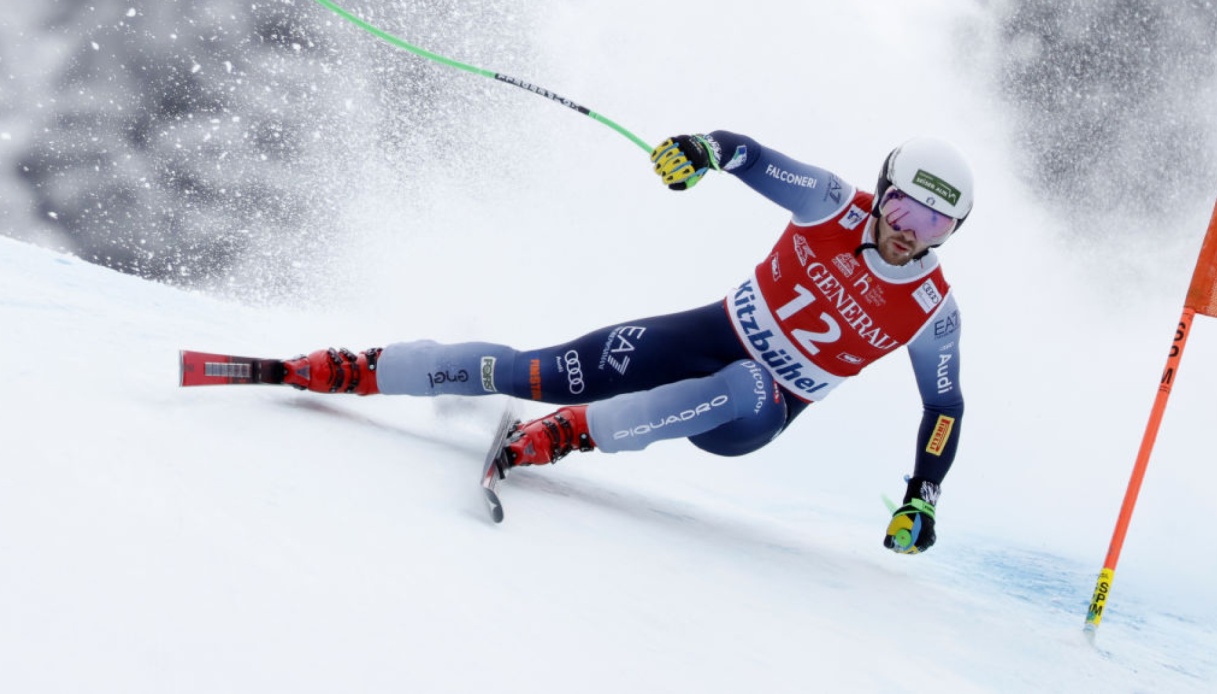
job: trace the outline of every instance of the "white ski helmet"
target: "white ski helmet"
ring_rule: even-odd
[[[973,203],[973,175],[970,167],[958,150],[945,141],[928,137],[917,137],[907,141],[892,151],[887,157],[877,183],[872,214],[878,216],[878,205],[887,189],[892,186],[930,208],[957,220],[956,231],[970,213]]]

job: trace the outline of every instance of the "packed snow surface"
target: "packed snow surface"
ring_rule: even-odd
[[[965,9],[949,1],[915,12],[896,2],[837,6],[828,22],[811,7],[740,13],[736,48],[675,57],[663,19],[696,36],[697,14],[635,2],[557,11],[536,29],[534,74],[520,75],[604,111],[653,142],[675,133],[730,128],[868,187],[888,149],[913,134],[948,135],[970,156],[978,176],[977,210],[940,254],[963,311],[964,437],[938,509],[939,544],[922,556],[896,556],[880,546],[888,515],[880,497],[901,494],[921,409],[904,355],[882,361],[811,408],[771,446],[741,459],[716,458],[676,440],[631,455],[576,454],[554,466],[517,472],[502,486],[506,522],[491,524],[477,485],[483,451],[504,400],[330,396],[266,386],[179,388],[178,349],[284,358],[330,345],[359,349],[410,339],[497,341],[524,348],[560,342],[597,327],[714,302],[764,257],[787,216],[728,176],[713,174],[684,194],[662,189],[640,149],[600,124],[522,92],[510,118],[450,116],[451,141],[416,155],[424,168],[399,167],[373,141],[334,163],[328,231],[342,243],[284,248],[249,265],[323,267],[289,302],[191,292],[138,279],[18,241],[0,239],[0,399],[0,691],[9,692],[855,692],[1211,692],[1217,677],[1212,417],[1217,408],[1217,319],[1197,317],[1095,644],[1081,630],[1178,316],[1212,200],[1188,201],[1169,240],[1148,248],[1062,244],[1058,222],[1012,172],[994,97],[948,76],[950,41],[927,39]],[[458,72],[449,89],[513,89]],[[894,64],[915,79],[879,80]],[[385,50],[384,63],[415,58]]]

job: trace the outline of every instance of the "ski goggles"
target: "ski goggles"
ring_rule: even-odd
[[[923,204],[893,186],[884,193],[879,206],[880,216],[897,232],[912,232],[917,240],[924,244],[931,246],[941,244],[954,230],[957,224],[956,220]]]

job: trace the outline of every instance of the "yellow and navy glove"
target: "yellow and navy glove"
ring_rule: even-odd
[[[693,187],[711,167],[719,171],[719,166],[712,145],[703,135],[678,135],[666,140],[653,150],[650,157],[655,172],[671,190],[683,190]]]
[[[916,554],[927,550],[936,542],[935,523],[935,508],[940,492],[940,485],[918,477],[908,478],[908,485],[902,506],[894,509],[884,539],[884,546],[892,551],[903,554]]]

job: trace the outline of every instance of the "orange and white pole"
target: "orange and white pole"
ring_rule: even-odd
[[[1217,206],[1215,206],[1193,275],[1184,306],[1139,450],[1104,563],[1087,614],[1085,630],[1092,640],[1101,621],[1109,597],[1117,563],[1170,393],[1173,385],[1178,376],[1180,363],[1194,316],[1199,314],[1217,317]]]

